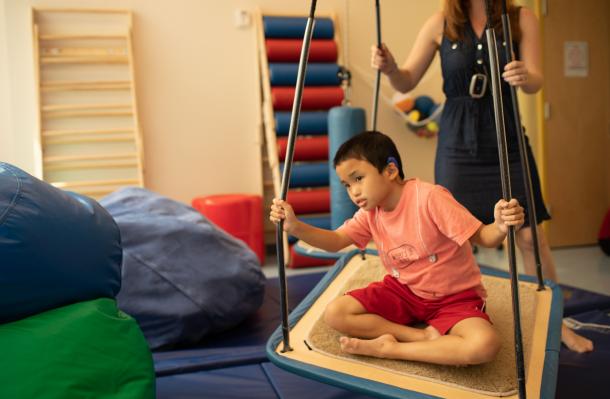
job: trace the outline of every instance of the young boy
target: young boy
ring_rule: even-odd
[[[500,347],[500,341],[484,310],[485,289],[469,241],[487,247],[497,247],[507,235],[508,226],[522,226],[525,212],[515,199],[498,201],[494,207],[495,223],[483,225],[452,197],[444,188],[414,179],[404,180],[401,159],[390,137],[378,132],[363,132],[344,143],[335,154],[334,166],[351,199],[360,209],[337,230],[331,231],[314,227],[299,221],[288,203],[275,199],[271,207],[270,220],[275,223],[284,220],[284,231],[314,246],[330,251],[337,251],[351,244],[364,248],[373,238],[383,264],[388,273],[381,282],[374,282],[365,288],[353,290],[327,305],[324,317],[326,323],[346,336],[340,338],[341,349],[346,352],[384,358],[401,359],[451,365],[481,364],[493,360]],[[408,326],[417,322],[426,322],[428,327],[421,329]]]

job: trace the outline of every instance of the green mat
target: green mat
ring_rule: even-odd
[[[147,344],[135,320],[118,309],[114,299],[105,298],[73,304],[45,312],[14,322],[0,325],[0,398],[19,399],[23,398],[66,399],[74,398],[117,399],[153,399],[155,395],[155,381],[152,357]]]

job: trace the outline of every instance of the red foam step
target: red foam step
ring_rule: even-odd
[[[301,109],[306,110],[320,110],[329,109],[335,106],[341,105],[344,97],[344,93],[342,88],[338,86],[325,87],[323,86],[309,86],[303,88]],[[278,86],[271,89],[272,102],[274,110],[292,110],[295,92],[295,87]]]
[[[266,39],[266,50],[269,62],[299,62],[302,45],[302,39]],[[338,52],[336,42],[330,38],[326,40],[312,40],[310,44],[308,62],[336,62]]]
[[[328,136],[302,136],[296,138],[293,156],[293,161],[305,161],[328,160]],[[288,137],[277,137],[278,153],[280,160],[283,160],[286,156],[288,141]]]

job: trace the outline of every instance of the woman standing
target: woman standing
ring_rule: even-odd
[[[435,166],[436,183],[444,186],[451,191],[455,198],[481,221],[487,224],[493,222],[492,205],[502,195],[493,102],[490,85],[490,69],[485,29],[487,22],[485,0],[445,0],[444,9],[431,16],[420,30],[413,47],[402,67],[398,66],[392,54],[384,44],[380,50],[374,46],[372,50],[372,65],[388,77],[392,86],[400,92],[409,92],[416,86],[430,65],[437,50],[440,54],[444,90],[446,100],[441,119]],[[501,2],[495,0],[492,23],[498,35],[498,53],[503,80],[502,94],[505,115],[513,116],[509,85],[515,86],[529,94],[537,93],[542,87],[540,36],[537,18],[531,10],[508,3],[516,60],[506,64],[501,33]],[[518,145],[517,131],[512,116],[505,119],[513,196],[525,207],[526,202]],[[537,223],[550,219],[543,201],[537,169],[527,137],[526,150],[529,162]],[[517,233],[517,245],[523,256],[525,273],[535,275],[535,261],[531,226],[527,223]],[[555,266],[548,243],[541,228],[537,228],[544,277],[557,282]],[[564,324],[562,328],[562,342],[572,351],[585,352],[593,350],[593,342],[576,334]]]

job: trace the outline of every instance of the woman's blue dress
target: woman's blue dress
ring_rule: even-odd
[[[494,222],[493,211],[494,205],[502,196],[501,176],[491,88],[489,58],[485,33],[479,39],[468,22],[465,32],[465,39],[453,43],[444,34],[440,48],[441,65],[443,78],[443,88],[446,100],[440,123],[440,127],[435,165],[435,177],[436,183],[446,187],[460,203],[484,223],[488,224]],[[509,85],[502,78],[502,96],[506,129],[512,197],[517,199],[526,211],[525,226],[529,225],[524,185]],[[529,164],[537,223],[550,219],[542,196],[536,164],[526,136],[526,150]],[[480,98],[473,98],[468,92],[473,73],[487,74],[488,84],[484,96]],[[501,35],[497,37],[500,71],[503,71],[506,61]]]

